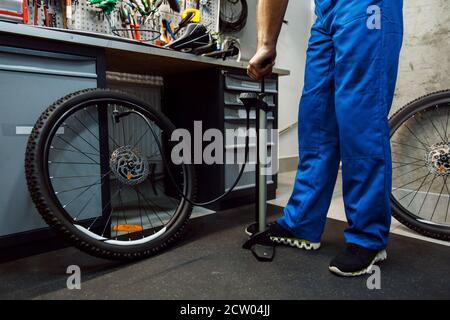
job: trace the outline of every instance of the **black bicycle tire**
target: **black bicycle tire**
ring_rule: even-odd
[[[84,100],[104,98],[115,98],[129,101],[134,104],[142,107],[146,113],[159,120],[159,124],[170,134],[176,128],[164,115],[142,101],[125,93],[103,89],[85,89],[68,95],[60,99],[47,108],[41,115],[33,128],[27,144],[25,158],[25,171],[28,189],[37,210],[48,225],[54,230],[70,241],[74,246],[83,251],[94,256],[111,260],[123,260],[130,261],[145,258],[155,254],[172,244],[181,236],[188,221],[193,207],[187,202],[183,200],[179,214],[174,223],[161,237],[146,243],[128,246],[116,246],[93,239],[76,228],[71,222],[67,220],[52,199],[49,187],[46,183],[47,179],[43,174],[42,153],[44,149],[45,139],[52,127],[52,123],[55,123],[62,114]],[[184,164],[186,176],[186,192],[190,197],[195,199],[196,189],[195,171],[193,166]]]
[[[179,11],[180,13],[180,5],[179,1],[175,0],[168,0],[169,5],[172,10],[178,13]]]
[[[413,115],[430,107],[445,102],[450,102],[450,89],[432,92],[431,93],[420,97],[408,103],[393,114],[389,119],[390,133],[391,137],[400,126],[403,123],[412,117]],[[395,199],[391,192],[391,207],[393,216],[401,223],[411,229],[423,235],[433,238],[443,240],[450,241],[450,227],[429,224],[418,221],[417,217],[402,209],[402,208]]]
[[[219,27],[220,31],[225,32],[238,32],[242,30],[245,26],[247,21],[248,13],[248,5],[246,0],[237,0],[241,2],[242,6],[242,10],[240,15],[238,19],[234,22],[224,21],[226,20],[222,19],[221,14],[219,14]]]

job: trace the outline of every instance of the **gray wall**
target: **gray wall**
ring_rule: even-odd
[[[393,112],[410,101],[415,99],[422,95],[438,90],[446,89],[450,88],[450,0],[404,0],[404,26],[405,30],[403,46],[401,54],[398,79],[395,98],[392,108]]]
[[[398,80],[392,111],[393,112],[410,101],[422,95],[438,90],[450,88],[450,0],[404,0],[404,25],[405,30],[404,41],[400,60]],[[277,67],[284,68],[291,71],[291,76],[280,78],[279,115],[279,127],[282,129],[297,120],[298,103],[303,82],[305,55],[309,34],[309,30],[313,17],[311,0],[290,0],[286,18],[289,22],[288,26],[284,25],[279,39]],[[242,32],[236,35],[240,38],[243,51],[243,59],[249,60],[256,49],[256,39],[255,12],[257,0],[248,0],[249,6],[249,16],[247,26]],[[279,143],[280,147],[279,154],[280,158],[297,155],[297,131],[295,127],[280,137]]]
[[[279,107],[279,128],[282,129],[297,121],[298,104],[303,83],[303,78],[307,44],[311,22],[311,4],[310,0],[291,0],[287,12],[286,18],[288,25],[284,24],[279,38],[278,49],[277,67],[290,70],[291,75],[280,78]],[[256,8],[257,0],[247,0],[249,8],[249,13],[246,27],[240,33],[234,34],[241,40],[242,56],[242,60],[250,60],[256,49]],[[297,156],[298,151],[297,142],[297,129],[295,127],[280,137],[279,144],[279,158]]]

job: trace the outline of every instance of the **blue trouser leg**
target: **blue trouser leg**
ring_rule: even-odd
[[[344,203],[349,226],[345,232],[346,241],[376,250],[386,247],[390,223],[391,160],[387,117],[392,101],[398,65],[398,58],[402,40],[402,0],[380,0],[376,1],[362,0],[317,0],[317,20],[312,30],[308,53],[304,89],[300,105],[299,120],[299,130],[300,160],[293,193],[279,222],[298,236],[313,241],[319,241],[322,233],[336,175],[339,157],[342,161]],[[380,23],[369,24],[367,10],[372,4],[381,10]],[[327,58],[330,62],[326,68]]]
[[[292,194],[288,203],[284,210],[284,215],[277,221],[283,226],[291,231],[299,237],[315,242],[319,241],[324,228],[327,213],[333,192],[339,165],[340,156],[337,121],[335,115],[334,92],[334,83],[335,75],[334,60],[335,52],[331,36],[326,31],[320,18],[318,18],[312,28],[308,48],[303,92],[299,108],[299,125],[298,129],[299,147],[299,163]]]

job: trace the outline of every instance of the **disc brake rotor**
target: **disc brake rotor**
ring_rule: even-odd
[[[127,185],[133,186],[139,184],[143,182],[147,179],[149,172],[149,165],[147,159],[145,159],[137,148],[133,148],[130,146],[123,146],[114,150],[110,158],[110,164],[111,170],[120,182]]]
[[[430,172],[436,176],[450,176],[450,143],[441,142],[435,144],[431,146],[429,151],[426,156],[425,162]]]

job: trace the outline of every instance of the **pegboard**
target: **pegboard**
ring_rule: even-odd
[[[219,32],[219,24],[220,4],[220,0],[189,0],[185,0],[186,4],[186,7],[191,7],[196,8],[198,1],[200,1],[201,22],[207,27],[210,32]]]
[[[118,7],[107,17],[102,13],[100,9],[90,5],[87,0],[73,1],[72,10],[72,22],[71,29],[110,34],[114,34],[113,28],[122,29]],[[181,0],[181,11],[187,8],[197,8],[198,1],[200,1],[200,7],[202,23],[212,32],[218,32],[219,28],[219,22],[220,0]],[[175,27],[181,20],[181,15],[171,10],[168,3],[163,3],[160,7],[157,14],[153,19],[148,19],[145,24],[141,21],[137,21],[140,25],[140,29],[155,30],[159,31],[160,27],[160,21],[164,18],[172,22]],[[49,13],[55,14],[55,27],[62,28],[64,24],[62,19],[61,6],[62,0],[51,0],[49,4]],[[34,18],[34,0],[29,0],[29,24],[33,24]],[[44,10],[42,5],[39,9],[39,20],[38,25],[44,25]],[[115,32],[125,37],[127,36],[127,31]]]
[[[61,10],[61,1],[65,0],[50,0],[48,6],[49,20],[54,23],[50,27],[62,28],[63,24]],[[28,24],[33,25],[34,23],[34,17],[35,13],[34,2],[37,0],[29,0],[27,2],[29,21],[28,19]],[[45,6],[41,5],[38,10],[38,16],[37,25],[41,26],[45,26],[44,19],[44,7]],[[54,15],[54,19],[50,18]]]
[[[79,0],[77,5],[74,5],[72,9],[72,29],[79,30],[95,32],[110,34],[112,34],[112,30],[106,18],[103,14],[101,10],[94,7],[88,4],[87,0]],[[111,13],[111,22],[115,23],[117,19],[117,11]]]

